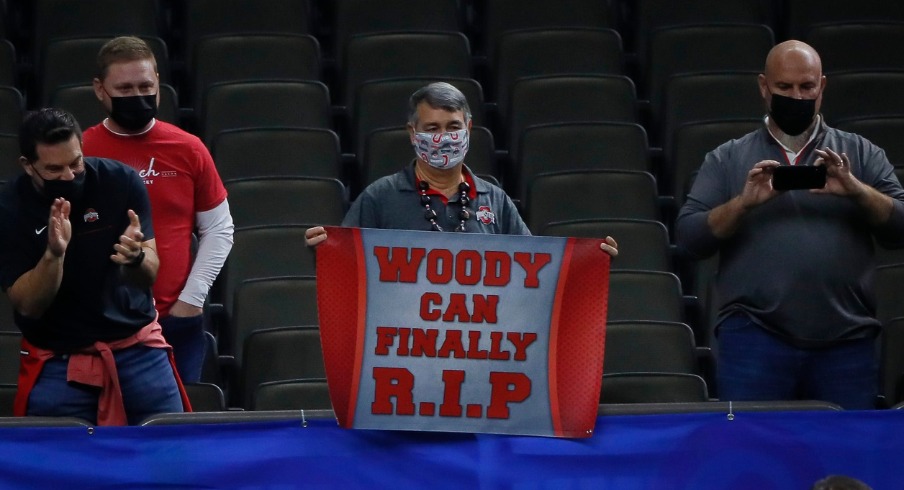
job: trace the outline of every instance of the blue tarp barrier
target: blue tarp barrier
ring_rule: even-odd
[[[861,479],[876,489],[904,489],[904,410],[877,411],[752,412],[735,414],[732,421],[723,413],[610,416],[599,417],[593,438],[576,440],[539,437],[340,429],[333,420],[310,420],[305,427],[293,421],[200,425],[76,428],[0,428],[0,488],[287,488],[364,488],[599,489],[806,489],[827,474],[844,474]]]

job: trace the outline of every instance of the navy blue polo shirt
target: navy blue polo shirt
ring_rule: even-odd
[[[41,318],[27,318],[15,312],[15,322],[29,342],[39,347],[59,352],[68,352],[80,349],[99,341],[114,341],[130,336],[156,318],[151,289],[134,286],[126,282],[121,267],[109,258],[116,252],[113,248],[129,224],[128,209],[138,213],[145,241],[153,238],[150,203],[145,186],[136,171],[115,160],[85,157],[86,179],[83,196],[72,204],[70,215],[72,236],[65,255],[62,281],[54,301]],[[25,273],[34,268],[46,250],[48,218],[52,201],[37,191],[28,175],[23,173],[14,181],[7,184],[0,195],[0,286],[5,292]]]
[[[391,175],[385,176],[372,183],[360,194],[344,218],[342,226],[368,228],[432,231],[433,227],[429,220],[425,218],[425,210],[416,182],[414,163]],[[471,233],[525,235],[532,234],[521,218],[515,205],[502,189],[476,176],[466,166],[462,169],[472,186],[468,208],[472,216],[465,222],[465,231]],[[460,212],[459,195],[448,201],[443,197],[431,192],[431,208],[437,213],[436,220],[444,230],[453,231],[460,223]]]

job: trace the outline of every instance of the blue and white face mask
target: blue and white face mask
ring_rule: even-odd
[[[415,142],[413,146],[417,157],[425,161],[434,168],[443,169],[453,168],[462,162],[469,148],[469,134],[467,128],[457,131],[438,133],[417,132],[414,134]]]

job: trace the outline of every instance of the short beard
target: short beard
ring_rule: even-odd
[[[799,152],[808,141],[818,126],[820,118],[817,116],[808,128],[803,132],[795,136],[789,135],[782,131],[774,121],[773,119],[769,118],[769,123],[773,130],[771,132],[781,144],[795,152]]]
[[[794,136],[789,135],[779,130],[777,138],[783,145],[797,152],[806,144],[812,134],[814,128],[812,127],[806,130],[801,134]]]

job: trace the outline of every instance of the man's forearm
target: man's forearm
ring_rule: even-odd
[[[205,300],[210,288],[223,266],[233,245],[234,226],[228,206],[228,202],[224,200],[220,205],[209,211],[197,213],[196,218],[199,229],[199,241],[197,253],[191,270],[179,299],[184,302],[195,306],[202,306]]]
[[[720,239],[724,239],[729,237],[734,234],[747,210],[742,201],[741,196],[736,197],[717,207],[711,210],[707,218],[707,222],[714,236]]]
[[[8,294],[15,309],[24,316],[31,318],[39,318],[43,315],[53,302],[59,289],[63,275],[64,256],[55,256],[48,251],[44,253],[35,267],[19,277],[9,289]]]
[[[120,266],[123,274],[128,282],[139,287],[151,287],[155,282],[159,266],[159,260],[155,248],[151,247],[144,243],[142,246],[143,257],[139,263],[135,265],[124,265]]]
[[[872,225],[880,225],[888,221],[894,209],[894,204],[891,197],[880,192],[874,188],[866,184],[861,183],[862,191],[854,196],[855,201],[866,211],[868,221]]]

